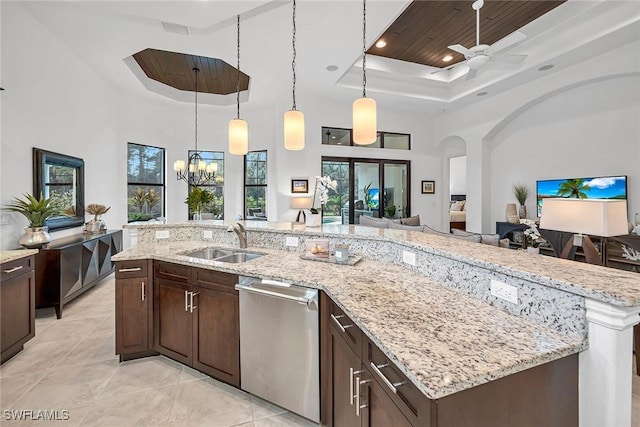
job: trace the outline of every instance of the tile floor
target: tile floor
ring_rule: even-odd
[[[36,337],[27,343],[23,351],[0,367],[0,426],[15,426],[30,425],[39,426],[60,425],[65,427],[86,426],[122,427],[129,426],[191,426],[224,427],[315,426],[311,422],[263,400],[212,379],[192,369],[164,357],[154,357],[119,363],[115,352],[114,323],[114,280],[111,276],[64,308],[62,319],[57,320],[53,309],[37,310]],[[50,421],[24,421],[9,420],[7,410],[58,410],[58,418],[67,418],[63,410],[68,410],[68,420]]]
[[[36,337],[27,343],[23,351],[0,367],[0,426],[36,425],[40,426],[59,425],[67,427],[84,426],[124,427],[129,426],[191,426],[224,427],[315,426],[311,422],[274,405],[210,378],[192,369],[164,357],[154,357],[120,363],[115,355],[114,320],[114,278],[107,278],[94,288],[65,307],[61,321],[56,319],[53,309],[37,310]],[[58,418],[65,418],[64,410],[68,410],[68,420],[50,421],[7,421],[7,410],[31,410],[58,410]],[[633,375],[633,426],[640,426],[640,376]]]

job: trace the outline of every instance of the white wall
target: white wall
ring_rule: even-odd
[[[460,156],[449,159],[450,163],[449,173],[450,171],[450,179],[449,184],[450,194],[463,195],[467,193],[467,160],[466,156]]]

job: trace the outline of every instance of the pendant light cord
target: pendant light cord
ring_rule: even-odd
[[[292,60],[292,110],[296,110],[296,98],[295,94],[296,88],[296,0],[293,0],[292,17],[293,30],[292,33],[292,53],[293,51]]]
[[[237,94],[236,98],[237,104],[237,119],[240,119],[240,15],[237,15],[237,80],[236,92]]]
[[[198,145],[197,147],[198,139],[198,86],[197,88],[198,73],[200,70],[196,67],[193,68],[193,69],[195,73],[195,151],[198,152]]]
[[[363,64],[363,98],[366,98],[366,0],[363,0]]]

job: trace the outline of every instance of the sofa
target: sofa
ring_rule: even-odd
[[[426,225],[420,224],[420,218],[417,214],[416,216],[392,220],[385,218],[360,217],[360,225],[379,228],[398,229],[421,232],[468,241],[507,248],[509,247],[509,239],[500,239],[498,234],[484,234],[468,232],[463,230],[453,229],[451,233],[440,232]]]

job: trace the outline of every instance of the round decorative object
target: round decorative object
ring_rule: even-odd
[[[320,227],[322,223],[322,215],[318,213],[319,214],[316,214],[310,213],[306,215],[306,219],[305,223],[307,227]]]
[[[40,248],[44,245],[48,243],[52,240],[51,236],[48,232],[48,226],[42,227],[24,227],[25,233],[20,239],[18,243],[23,246],[27,248],[32,249]]]
[[[519,219],[516,204],[512,203],[510,203],[506,205],[506,220],[510,223],[519,223]]]
[[[525,219],[527,218],[527,214],[526,205],[520,205],[519,210],[519,218],[521,219]]]

